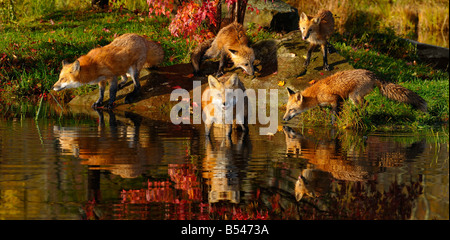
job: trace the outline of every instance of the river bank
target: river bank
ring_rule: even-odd
[[[135,103],[129,106],[121,105],[119,96],[117,109],[134,109],[139,112],[168,111],[175,102],[167,101],[168,95],[176,86],[192,90],[192,78],[189,60],[189,52],[195,45],[182,39],[172,37],[166,29],[168,22],[163,19],[148,19],[142,13],[122,12],[101,13],[90,11],[70,11],[54,13],[31,25],[9,25],[4,28],[4,40],[2,46],[0,76],[0,107],[4,113],[16,110],[22,112],[23,101],[38,104],[41,98],[48,102],[54,102],[53,95],[62,106],[69,102],[83,101],[90,107],[93,98],[97,98],[96,86],[86,86],[76,89],[49,94],[52,84],[57,81],[63,58],[71,62],[94,47],[106,45],[116,36],[128,32],[144,34],[161,43],[166,53],[166,58],[159,73],[143,72],[142,81],[146,86],[141,99],[150,99],[145,96],[154,95],[146,104]],[[247,33],[261,56],[257,65],[259,71],[256,78],[248,78],[238,70],[239,75],[243,80],[248,88],[279,89],[279,107],[282,111],[287,98],[286,86],[299,91],[309,85],[312,80],[318,80],[338,71],[353,68],[361,68],[371,70],[387,81],[398,83],[418,93],[428,102],[429,112],[425,114],[419,113],[406,106],[386,100],[376,91],[366,98],[370,105],[359,111],[358,119],[347,118],[337,127],[344,128],[378,129],[386,125],[397,128],[410,128],[414,129],[439,125],[448,124],[448,72],[435,69],[419,60],[414,46],[387,32],[376,32],[350,36],[337,34],[330,40],[337,51],[329,56],[329,63],[334,67],[331,72],[322,71],[320,67],[322,60],[319,52],[314,52],[312,62],[307,73],[297,77],[301,71],[307,44],[301,40],[298,31],[285,34],[271,32],[265,29],[250,28]],[[300,119],[301,124],[320,125],[329,126],[329,109],[317,109],[304,113]],[[343,110],[351,113],[355,111],[350,105]],[[212,61],[209,67],[213,70],[217,63]],[[202,83],[206,84],[206,78],[201,78]],[[343,114],[354,117],[356,114]],[[125,92],[118,92],[123,97]]]

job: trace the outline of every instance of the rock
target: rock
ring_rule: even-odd
[[[244,22],[244,26],[247,26],[248,23],[254,23],[263,27],[270,28],[271,30],[281,32],[281,31],[288,32],[298,29],[299,14],[297,9],[284,2],[280,0],[269,0],[265,1],[257,0],[251,0],[248,2],[248,6],[259,9],[259,13],[247,9]]]
[[[335,52],[329,54],[327,58],[332,71],[322,71],[322,55],[320,50],[313,52],[310,64],[306,69],[306,73],[302,75],[305,71],[304,64],[308,43],[302,40],[300,31],[294,31],[279,39],[272,39],[256,42],[253,46],[256,57],[255,66],[256,72],[255,76],[249,76],[240,69],[230,68],[225,68],[225,77],[237,73],[247,89],[278,89],[279,108],[282,112],[288,97],[286,86],[297,91],[309,86],[311,80],[319,80],[339,71],[353,69],[342,56]],[[142,87],[138,101],[131,104],[124,104],[125,96],[134,89],[131,79],[124,88],[118,91],[114,111],[128,111],[155,120],[170,121],[169,117],[170,111],[177,102],[170,100],[170,93],[177,88],[185,89],[190,92],[192,98],[193,80],[200,80],[203,90],[207,84],[207,74],[214,74],[218,67],[218,60],[208,60],[203,63],[201,69],[205,76],[195,78],[192,73],[193,70],[191,64],[181,64],[163,67],[152,71],[142,70],[140,81]],[[88,94],[76,97],[68,104],[72,107],[81,106],[88,109],[98,97],[98,89]],[[104,102],[108,102],[108,87],[105,92]],[[284,86],[279,86],[280,81],[284,82]]]
[[[430,64],[432,67],[442,69],[446,71],[448,71],[449,63],[449,48],[446,48],[432,45],[418,42],[413,40],[408,39],[404,39],[410,42],[415,45],[416,45],[417,49],[417,53],[421,61]]]
[[[307,68],[303,67],[309,43],[302,40],[300,31],[293,31],[283,37],[285,38],[274,40],[265,40],[257,42],[253,46],[256,56],[256,58],[259,63],[256,68],[260,69],[255,77],[242,74],[239,75],[247,88],[252,88],[279,89],[279,105],[280,107],[286,103],[288,94],[287,95],[286,86],[297,91],[306,88],[311,80],[318,80],[331,75],[339,71],[353,69],[344,58],[336,52],[327,55],[331,71],[323,71],[323,64],[322,55],[318,47],[312,54],[310,65]],[[285,82],[284,86],[277,85],[280,81]]]

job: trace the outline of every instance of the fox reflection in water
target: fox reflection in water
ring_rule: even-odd
[[[251,155],[251,142],[248,137],[248,134],[243,132],[238,132],[230,136],[220,133],[224,133],[223,129],[217,128],[213,128],[214,133],[212,137],[207,136],[205,140],[205,157],[203,161],[203,178],[207,180],[206,182],[210,187],[208,195],[208,199],[209,203],[215,203],[221,201],[228,201],[232,203],[240,203],[240,192],[241,188],[240,184],[241,174],[243,166],[241,165],[246,165]]]
[[[324,136],[320,135],[307,137],[289,127],[283,126],[286,142],[286,153],[288,157],[292,157],[303,158],[307,160],[307,168],[302,170],[295,185],[295,196],[299,202],[304,196],[315,197],[319,197],[329,191],[331,183],[333,179],[351,182],[366,181],[376,179],[376,174],[386,170],[389,167],[399,166],[410,160],[415,158],[424,151],[425,143],[425,139],[414,143],[406,147],[404,144],[385,141],[376,136],[365,137],[353,134],[344,134]]]
[[[145,166],[151,164],[157,164],[162,158],[163,153],[158,145],[158,141],[150,141],[152,140],[147,130],[142,131],[139,117],[126,115],[127,118],[123,121],[117,121],[115,114],[111,111],[107,111],[109,116],[109,127],[105,126],[104,114],[102,110],[97,110],[99,121],[98,132],[94,135],[90,129],[87,133],[83,132],[83,128],[77,128],[73,129],[67,128],[54,127],[54,131],[59,140],[60,146],[64,153],[68,153],[82,159],[81,164],[88,165],[90,170],[108,170],[113,174],[121,176],[123,178],[135,178],[142,174],[145,170]],[[127,125],[122,122],[131,122],[131,125]]]

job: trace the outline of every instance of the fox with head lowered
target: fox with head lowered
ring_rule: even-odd
[[[233,22],[220,30],[216,37],[199,44],[194,50],[191,55],[191,60],[195,75],[199,75],[200,71],[200,65],[202,61],[211,58],[215,58],[220,55],[219,69],[214,76],[219,77],[224,74],[223,69],[226,62],[227,58],[231,59],[235,66],[243,69],[248,75],[254,75],[254,69],[253,65],[255,58],[254,50],[249,45],[249,40],[245,33],[243,26],[237,22]]]
[[[99,99],[91,106],[95,108],[103,106],[104,92],[108,81],[110,85],[109,96],[109,101],[105,107],[112,108],[115,100],[118,89],[124,85],[127,78],[126,74],[130,75],[134,84],[134,90],[126,96],[125,103],[133,102],[140,90],[139,75],[143,67],[149,68],[161,64],[164,58],[164,52],[162,48],[158,43],[148,40],[144,37],[136,34],[125,34],[120,36],[108,45],[93,49],[86,54],[78,58],[75,62],[71,63],[63,61],[63,66],[58,80],[53,86],[53,90],[58,91],[65,89],[78,87],[87,84],[99,84]],[[121,75],[124,81],[119,84],[117,78]]]
[[[389,99],[399,102],[408,104],[421,111],[427,112],[427,102],[420,96],[416,93],[400,85],[384,81],[377,77],[373,72],[363,69],[357,69],[338,72],[330,76],[320,80],[302,91],[296,92],[288,88],[289,98],[286,107],[286,111],[283,120],[288,121],[305,111],[318,106],[331,106],[333,113],[332,119],[334,120],[334,115],[339,114],[340,110],[340,106],[344,100],[350,99],[355,105],[362,106],[365,101],[364,97],[378,87],[382,95]]]

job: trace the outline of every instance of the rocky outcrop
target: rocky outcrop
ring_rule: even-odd
[[[298,29],[299,14],[297,9],[284,2],[280,0],[270,0],[266,1],[256,0],[250,0],[247,5],[257,9],[258,9],[258,13],[256,10],[247,10],[245,17],[244,26],[247,26],[247,23],[251,22],[263,27],[268,28],[274,31],[280,31],[289,32]]]
[[[418,42],[413,40],[408,39],[404,39],[410,42],[415,45],[416,45],[417,51],[418,56],[421,61],[429,64],[433,67],[445,70],[448,70],[449,66],[449,48],[446,48],[432,45]]]

